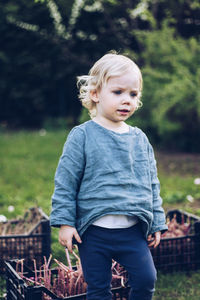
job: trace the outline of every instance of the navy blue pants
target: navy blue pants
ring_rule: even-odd
[[[79,244],[79,251],[85,280],[88,284],[87,295],[87,300],[112,300],[112,294],[110,290],[110,285],[112,274],[111,270],[112,260],[113,259],[125,267],[129,275],[129,285],[131,286],[130,297],[131,300],[151,300],[154,292],[154,287],[156,279],[156,272],[152,257],[147,242],[144,238],[140,222],[130,228],[120,229],[109,229],[91,225],[82,236],[82,244]]]

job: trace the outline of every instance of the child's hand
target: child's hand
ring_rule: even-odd
[[[149,244],[148,245],[149,247],[153,246],[155,248],[159,245],[161,237],[161,232],[159,231],[157,232],[155,232],[152,236],[151,234],[149,235],[148,236],[147,240]]]
[[[73,227],[68,225],[61,225],[59,233],[59,241],[62,246],[67,247],[67,248],[71,253],[72,251],[72,238],[74,237],[77,241],[77,242],[81,243],[82,242],[80,237],[76,229],[76,228]]]

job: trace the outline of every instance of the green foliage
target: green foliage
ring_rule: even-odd
[[[176,36],[174,30],[165,26],[160,30],[149,32],[137,32],[137,36],[141,44],[142,50],[139,58],[141,62],[144,82],[143,98],[142,98],[144,105],[138,115],[141,120],[139,122],[144,130],[148,133],[152,139],[157,142],[161,141],[160,146],[168,147],[172,149],[178,148],[187,151],[200,151],[200,144],[197,142],[200,137],[200,133],[198,129],[200,125],[200,93],[198,87],[198,83],[200,80],[200,72],[198,68],[200,60],[200,46],[195,38],[186,40]],[[131,123],[135,124],[134,115]]]

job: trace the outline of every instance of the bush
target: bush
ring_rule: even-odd
[[[137,35],[143,48],[139,57],[142,64],[142,70],[144,82],[143,99],[144,106],[135,119],[151,137],[156,142],[163,148],[178,150],[191,151],[195,152],[200,150],[200,145],[198,141],[200,137],[200,132],[198,128],[200,127],[200,94],[198,88],[198,83],[200,79],[200,71],[198,67],[200,59],[200,47],[197,41],[193,38],[186,40],[176,36],[173,29],[164,26],[161,30],[150,32],[138,32]],[[135,124],[134,115],[130,122]]]

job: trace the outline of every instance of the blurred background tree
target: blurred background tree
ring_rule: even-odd
[[[130,119],[130,124],[137,124],[145,130],[155,143],[166,149],[172,150],[181,149],[188,152],[200,151],[200,147],[199,143],[200,139],[200,93],[198,87],[200,80],[200,69],[198,68],[200,61],[200,48],[197,40],[193,37],[185,40],[181,37],[176,35],[175,30],[164,25],[161,29],[150,32],[138,32],[138,39],[145,50],[141,51],[140,58],[142,61],[142,70],[144,82],[143,97],[144,107]]]
[[[1,36],[0,57],[0,120],[1,128],[23,128],[60,127],[63,123],[72,126],[80,121],[88,120],[88,114],[82,109],[77,97],[76,80],[77,75],[86,74],[94,62],[107,52],[113,49],[129,55],[135,60],[142,70],[144,78],[143,108],[136,113],[130,121],[131,124],[141,127],[159,147],[176,150],[195,152],[200,150],[199,138],[200,112],[200,101],[198,85],[200,75],[198,68],[200,47],[198,42],[199,38],[199,22],[200,5],[198,0],[156,0],[152,1],[148,0],[133,1],[129,0],[118,1],[114,0],[45,0],[41,1],[9,0],[0,2],[0,32]]]

